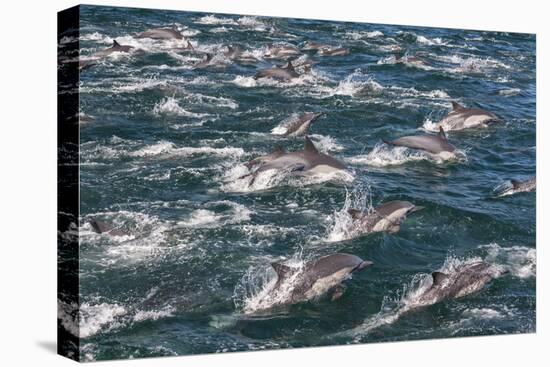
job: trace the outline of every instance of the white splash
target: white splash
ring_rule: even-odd
[[[348,211],[350,209],[357,209],[368,213],[373,210],[371,191],[370,187],[359,187],[350,192],[346,188],[346,196],[343,208],[333,213],[332,222],[328,229],[325,241],[328,242],[338,242],[350,239],[356,236],[356,232],[354,226],[353,221]]]

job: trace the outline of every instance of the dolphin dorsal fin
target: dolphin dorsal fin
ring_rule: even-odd
[[[307,152],[318,153],[318,151],[311,140],[310,140],[308,136],[305,136],[305,146],[304,150]]]
[[[440,125],[439,130],[438,137],[444,140],[447,140],[447,137],[445,133],[443,128]]]
[[[292,268],[286,265],[279,263],[271,263],[272,268],[274,269],[277,274],[278,278],[281,279],[285,278],[291,271],[292,273]]]
[[[360,210],[354,209],[348,209],[348,213],[352,218],[353,219],[358,219],[360,216],[362,212]]]
[[[115,40],[113,40],[113,47],[120,47],[120,44]]]
[[[465,107],[456,102],[452,101],[452,105],[453,111],[457,111],[464,110],[465,108]]]
[[[273,153],[284,153],[282,154],[286,153],[285,148],[280,145],[279,145],[274,149]]]
[[[440,272],[433,272],[432,275],[433,281],[433,285],[436,286],[440,284],[448,278],[448,275],[444,273]]]
[[[212,56],[213,58],[212,54],[208,53],[207,53],[204,58],[203,60],[205,61],[209,61],[212,60]]]
[[[511,179],[510,181],[513,187],[515,188],[519,187],[519,186],[521,183],[521,181],[515,179]]]

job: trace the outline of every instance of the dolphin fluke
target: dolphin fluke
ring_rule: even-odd
[[[437,286],[443,283],[448,277],[448,275],[444,273],[435,271],[437,272],[432,272],[433,286]]]

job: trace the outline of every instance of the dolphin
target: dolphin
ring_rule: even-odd
[[[483,261],[477,261],[472,263],[462,264],[455,268],[452,272],[446,273],[438,271],[432,273],[432,286],[419,295],[418,299],[410,306],[413,308],[434,304],[444,300],[458,298],[471,294],[480,290],[492,280],[503,274],[504,270]]]
[[[436,155],[445,154],[453,154],[457,150],[455,146],[449,143],[442,127],[439,127],[439,135],[419,135],[402,137],[392,141],[383,140],[384,143],[393,146],[401,146],[413,149],[423,150]]]
[[[390,201],[376,207],[371,213],[367,213],[354,209],[349,209],[348,212],[352,218],[353,232],[361,235],[376,232],[386,231],[394,234],[400,230],[400,225],[405,219],[407,215],[422,209],[424,207],[417,206],[407,201]]]
[[[536,176],[534,176],[524,181],[515,180],[515,179],[510,180],[511,183],[513,187],[513,189],[515,193],[524,192],[528,192],[535,191],[536,189]]]
[[[255,74],[254,79],[267,78],[271,78],[283,81],[289,81],[300,76],[296,71],[294,67],[291,62],[287,62],[287,64],[283,67],[275,66],[271,68],[267,69],[263,69],[259,71]]]
[[[175,39],[179,40],[183,39],[183,35],[174,28],[154,28],[145,31],[137,35],[136,38],[148,38],[158,40],[164,40]]]
[[[452,102],[452,111],[436,124],[436,127],[441,127],[448,131],[451,130],[461,130],[474,127],[487,127],[488,124],[500,121],[498,117],[491,113],[485,110],[477,108],[467,108],[455,102]]]
[[[274,151],[266,155],[258,157],[255,158],[245,164],[246,167],[250,168],[256,165],[261,165],[268,162],[280,157],[285,154],[288,154],[282,146],[277,146]]]
[[[90,224],[95,232],[99,234],[108,234],[114,236],[124,236],[128,234],[119,229],[113,227],[105,222],[99,220],[95,218],[93,218],[89,220]]]
[[[316,42],[310,41],[306,41],[302,47],[301,48],[302,51],[317,51],[324,48],[330,48],[331,46],[327,44],[324,44]]]
[[[97,63],[96,64],[95,60],[89,59],[80,59],[79,62],[79,71],[82,71],[90,68],[96,65]]]
[[[291,136],[293,137],[307,135],[310,126],[316,119],[325,114],[326,113],[317,113],[309,112],[298,116],[286,124],[286,130],[282,135],[286,137]]]
[[[89,57],[94,58],[106,57],[116,52],[121,52],[125,53],[130,52],[133,48],[133,46],[125,45],[121,45],[115,40],[113,40],[113,45],[109,48],[94,53]]]
[[[293,152],[280,154],[273,159],[265,159],[257,170],[247,175],[240,177],[243,178],[252,175],[251,186],[259,173],[269,170],[277,170],[286,171],[294,175],[304,175],[304,176],[345,171],[347,169],[345,165],[339,161],[325,154],[320,153],[309,138],[305,135],[305,145],[304,150]]]
[[[426,66],[427,64],[424,60],[416,56],[412,55],[408,55],[406,54],[403,56],[396,54],[395,57],[395,62],[407,65],[420,66]]]
[[[522,181],[514,179],[510,179],[510,184],[504,184],[500,185],[493,190],[500,196],[506,196],[518,193],[531,192],[536,190],[536,176],[534,176]]]
[[[269,59],[285,59],[291,57],[300,55],[300,51],[294,46],[290,45],[278,45],[269,44],[266,53],[264,54],[264,58]]]
[[[200,61],[193,66],[193,69],[202,69],[210,67],[217,68],[222,68],[226,67],[226,65],[223,61],[218,59],[214,59],[213,55],[210,53],[206,53],[201,61]]]
[[[271,265],[277,274],[277,281],[270,292],[279,292],[288,290],[289,294],[281,303],[286,304],[293,304],[308,301],[319,297],[327,292],[332,291],[332,295],[331,300],[335,300],[342,296],[344,289],[342,282],[351,277],[352,273],[362,270],[373,263],[369,261],[363,260],[357,256],[343,253],[336,253],[318,259],[305,264],[303,268],[293,268],[280,263],[272,263]]]
[[[343,56],[347,55],[351,52],[348,48],[340,47],[336,47],[328,46],[330,47],[319,48],[317,54],[320,56]]]
[[[244,50],[239,46],[228,45],[227,47],[227,51],[223,52],[223,55],[228,58],[235,61],[242,63],[254,63],[259,61],[258,59],[250,55],[244,55]]]

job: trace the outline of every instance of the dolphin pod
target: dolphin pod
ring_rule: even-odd
[[[306,263],[302,268],[296,268],[280,263],[271,264],[278,278],[270,293],[287,293],[280,304],[292,304],[314,300],[328,293],[332,301],[342,297],[344,290],[343,281],[374,263],[354,255],[343,253],[335,253]],[[251,185],[260,173],[270,170],[284,171],[294,175],[309,175],[347,171],[347,165],[326,154],[320,153],[308,136],[309,128],[323,113],[303,112],[285,126],[286,130],[282,135],[286,137],[305,136],[303,150],[288,152],[280,146],[270,153],[251,160],[244,165],[252,172],[242,177],[252,176]],[[267,44],[266,51],[258,58],[248,55],[240,45],[228,45],[219,53],[227,59],[241,64],[254,63],[262,60],[286,60],[286,65],[256,70],[253,79],[270,78],[285,82],[301,77],[296,68],[302,67],[307,73],[317,61],[308,59],[299,63],[298,56],[344,56],[350,54],[350,49],[317,42],[306,41],[301,48],[288,44]],[[500,269],[486,262],[479,261],[460,265],[448,272],[436,271],[431,274],[431,285],[418,295],[415,302],[407,305],[404,312],[431,305],[449,299],[455,299],[477,292],[503,273]],[[436,135],[419,135],[405,136],[392,140],[383,140],[387,145],[420,150],[436,155],[453,155],[458,150],[447,138],[445,132],[486,126],[501,119],[492,113],[478,108],[468,108],[452,101],[452,110],[435,125],[440,132]],[[403,199],[383,203],[368,212],[348,209],[354,238],[376,232],[396,233],[407,216],[423,208]],[[136,35],[137,39],[168,40],[184,40],[183,35],[174,28],[165,27],[148,29]],[[89,222],[94,232],[114,236],[128,235],[124,231],[96,218],[92,218]],[[111,47],[92,54],[91,59],[106,57],[116,52],[130,53],[134,47],[114,41]],[[533,177],[525,181],[511,180],[510,193],[535,191],[537,180]],[[202,60],[196,63],[192,69],[202,69],[224,66],[209,50]],[[396,63],[419,65],[426,65],[427,61],[415,56],[396,56]],[[187,39],[182,45],[173,49],[181,51],[197,51]],[[82,71],[96,64],[93,60],[80,60],[79,66]],[[313,51],[305,55],[300,51]]]
[[[311,300],[320,297],[328,292],[332,292],[331,300],[335,300],[342,296],[344,290],[342,282],[348,278],[352,273],[360,271],[372,264],[372,262],[363,260],[356,256],[343,253],[338,253],[326,256],[313,261],[306,263],[302,269],[290,267],[280,263],[272,263],[271,265],[277,274],[277,281],[271,290],[272,293],[281,291],[283,289],[288,292],[288,296],[280,303],[287,304],[293,304]]]

